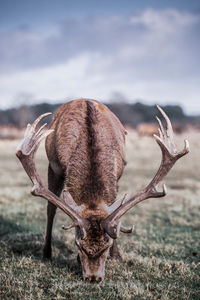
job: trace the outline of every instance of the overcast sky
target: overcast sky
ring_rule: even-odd
[[[200,114],[200,0],[145,0],[136,1],[130,0],[111,1],[79,0],[70,1],[64,0],[33,0],[0,0],[0,109],[27,103],[33,104],[43,101],[56,102],[83,97],[106,101],[114,99],[132,101],[140,100],[148,104],[180,104],[188,114]]]

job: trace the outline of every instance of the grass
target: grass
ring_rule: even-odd
[[[200,143],[197,132],[186,133],[191,145],[191,153],[178,162],[165,181],[168,187],[168,194],[165,198],[148,200],[140,204],[128,213],[122,220],[123,225],[135,224],[135,232],[131,235],[121,234],[118,240],[119,247],[123,261],[107,260],[105,281],[99,284],[90,284],[83,281],[81,275],[81,270],[76,262],[77,251],[74,241],[74,233],[73,229],[66,232],[61,229],[62,224],[69,224],[70,220],[61,211],[57,212],[54,228],[53,239],[53,258],[51,262],[42,260],[42,250],[46,220],[46,200],[30,196],[31,184],[20,164],[14,155],[17,142],[0,142],[0,283],[0,299],[160,299],[199,299],[200,283],[200,245],[199,241],[200,223],[200,168],[199,155]],[[135,133],[130,133],[127,142],[127,158],[128,164],[120,183],[119,197],[127,191],[130,196],[148,183],[158,168],[160,156],[159,148],[151,138],[145,138],[139,139]],[[43,145],[39,150],[37,161],[41,176],[46,180],[47,161]],[[181,147],[183,136],[176,136],[177,145]]]

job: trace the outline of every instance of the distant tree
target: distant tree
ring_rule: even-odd
[[[137,127],[138,123],[151,123],[155,120],[155,116],[158,115],[159,117],[159,113],[155,105],[148,105],[138,102],[134,104],[119,102],[118,99],[117,102],[113,102],[106,105],[116,114],[123,124],[127,124],[133,127]],[[58,104],[40,103],[42,104],[32,105],[33,106],[24,105],[20,107],[6,110],[0,110],[0,125],[13,125],[19,127],[25,127],[27,123],[33,122],[38,116],[46,112],[50,112],[54,113],[57,109],[62,103]],[[183,111],[181,107],[177,105],[167,105],[162,107],[168,115],[172,121],[173,121],[177,124],[190,123],[194,123],[198,125],[200,117],[196,117],[186,116]],[[44,121],[50,122],[51,116]]]

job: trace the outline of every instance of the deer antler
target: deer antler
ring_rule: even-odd
[[[160,111],[166,122],[167,126],[165,130],[159,118],[157,116],[157,120],[159,125],[159,136],[155,135],[153,136],[161,149],[162,153],[162,160],[159,168],[156,174],[148,186],[143,190],[130,199],[125,203],[121,205],[114,211],[104,220],[101,221],[101,226],[112,238],[117,239],[120,229],[119,220],[126,212],[132,208],[137,204],[142,201],[149,198],[156,198],[165,196],[167,192],[164,184],[162,192],[157,191],[156,187],[160,181],[164,178],[173,166],[178,159],[185,155],[189,152],[189,142],[185,139],[185,146],[182,152],[177,151],[174,141],[173,132],[171,123],[169,119],[163,110],[157,105],[158,110]]]
[[[82,232],[83,239],[86,235],[86,227],[89,226],[88,221],[82,218],[77,211],[78,209],[80,212],[79,206],[75,202],[69,192],[64,192],[64,203],[53,193],[44,186],[36,169],[34,160],[35,154],[42,140],[46,138],[50,134],[54,131],[52,130],[45,130],[46,124],[42,125],[37,131],[36,128],[39,122],[45,117],[52,113],[45,113],[36,119],[32,125],[28,124],[25,133],[24,138],[21,142],[17,149],[16,155],[21,162],[26,172],[31,180],[33,184],[32,192],[31,193],[35,196],[39,196],[44,198],[59,208],[69,216],[73,221],[73,222],[70,228],[75,226],[79,226]]]

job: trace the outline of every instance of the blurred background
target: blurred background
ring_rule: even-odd
[[[199,158],[200,140],[200,98],[200,0],[194,0],[69,0],[0,0],[0,299],[6,299],[131,299],[199,299],[200,283],[200,246],[199,242],[200,222],[200,162]],[[46,201],[30,195],[32,184],[14,153],[25,127],[41,114],[50,111],[54,112],[61,103],[81,97],[96,99],[106,104],[120,119],[129,133],[126,139],[126,154],[127,165],[119,184],[119,200],[127,193],[128,197],[142,190],[152,179],[160,163],[160,149],[151,135],[157,131],[158,125],[154,123],[155,115],[159,115],[155,103],[162,106],[172,121],[177,149],[181,151],[185,137],[190,141],[190,153],[177,163],[164,181],[167,185],[168,193],[166,197],[142,202],[122,218],[122,224],[127,227],[135,226],[133,234],[128,236],[121,234],[118,243],[122,261],[107,260],[106,279],[101,285],[82,284],[81,271],[77,263],[77,249],[74,243],[74,229],[63,232],[61,226],[70,224],[70,219],[61,211],[57,211],[53,234],[53,259],[51,263],[42,260],[42,252],[46,222]],[[43,182],[47,184],[47,161],[44,144],[37,150],[36,165]]]
[[[138,1],[126,0],[110,1],[78,0],[74,1],[62,0],[57,1],[51,0],[36,1],[17,0],[0,0],[0,124],[23,128],[27,123],[32,121],[38,114],[48,111],[55,111],[61,103],[81,97],[99,100],[107,104],[119,117],[123,123],[135,127],[142,122],[152,122],[156,111],[153,105],[157,103],[163,106],[166,111],[176,124],[191,124],[198,127],[200,111],[199,97],[200,93],[200,64],[199,60],[200,46],[200,0],[167,0],[163,1],[153,0],[144,0]]]

